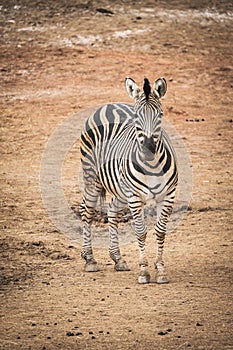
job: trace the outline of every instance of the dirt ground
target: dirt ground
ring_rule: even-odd
[[[1,320],[0,349],[7,349],[165,349],[233,349],[232,324],[232,206],[233,202],[232,181],[233,121],[232,108],[233,68],[232,64],[233,46],[233,4],[229,1],[193,1],[189,4],[183,0],[161,1],[74,1],[31,0],[7,1],[0,2],[1,56],[0,70],[1,78]],[[193,176],[192,200],[187,214],[176,230],[167,236],[165,247],[165,262],[170,283],[166,285],[137,285],[138,251],[136,242],[122,246],[122,251],[132,271],[121,273],[114,272],[107,249],[94,249],[101,271],[90,275],[83,272],[84,263],[80,256],[81,246],[71,240],[54,225],[42,203],[40,185],[41,160],[47,142],[55,130],[74,114],[93,106],[115,101],[130,102],[124,90],[124,78],[130,75],[140,86],[145,75],[152,81],[163,75],[168,81],[168,91],[163,100],[164,115],[182,137],[192,162]],[[77,146],[68,155],[63,176],[64,193],[71,204],[80,202],[81,192],[76,180],[80,162]],[[147,247],[151,274],[154,281],[153,264],[155,253],[155,237],[149,234]],[[85,118],[81,116],[77,129],[82,128]]]

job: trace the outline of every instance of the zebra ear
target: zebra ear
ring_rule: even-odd
[[[133,79],[127,77],[125,80],[125,84],[126,90],[128,94],[130,97],[135,99],[138,98],[140,91],[140,90]]]
[[[154,91],[158,96],[160,98],[165,95],[165,94],[167,90],[167,84],[165,79],[164,78],[160,78],[156,80],[154,84]]]

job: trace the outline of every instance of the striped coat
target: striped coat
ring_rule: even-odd
[[[128,270],[128,266],[121,256],[118,238],[118,213],[128,205],[134,218],[136,236],[138,240],[140,251],[140,273],[138,279],[139,283],[148,283],[150,279],[148,268],[148,263],[145,250],[146,228],[143,219],[143,205],[149,199],[154,199],[157,204],[157,222],[155,226],[155,230],[157,237],[157,257],[155,263],[157,274],[156,279],[157,283],[167,283],[162,257],[163,247],[167,224],[174,202],[178,178],[175,154],[167,134],[161,127],[162,110],[160,99],[166,92],[166,81],[162,77],[156,81],[152,91],[149,81],[145,78],[142,93],[132,79],[126,78],[126,90],[135,100],[135,106],[124,103],[114,103],[105,105],[99,109],[87,119],[81,138],[81,155],[85,188],[81,211],[84,226],[83,231],[83,246],[82,255],[86,262],[85,271],[98,271],[98,266],[93,256],[91,237],[91,224],[98,198],[107,192],[113,196],[109,206],[108,213],[110,237],[110,255],[114,262],[116,271]]]

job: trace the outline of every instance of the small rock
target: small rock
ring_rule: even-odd
[[[97,8],[96,11],[97,12],[107,15],[114,15],[114,13],[110,10],[103,8]]]
[[[69,336],[73,336],[76,335],[72,332],[67,332],[66,335]]]
[[[159,330],[158,335],[166,335],[167,333],[168,332],[160,331]]]
[[[199,322],[198,323],[197,321],[196,326],[203,326],[203,324]]]
[[[230,72],[231,70],[231,68],[229,67],[225,67],[223,66],[219,68],[219,71],[226,72]]]

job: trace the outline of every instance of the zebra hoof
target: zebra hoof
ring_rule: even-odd
[[[119,261],[115,264],[114,269],[117,271],[130,271],[130,269],[127,264],[124,260],[121,260]]]
[[[155,280],[157,284],[165,284],[169,283],[169,282],[166,276],[164,275],[157,275]]]
[[[97,262],[88,262],[90,263],[86,263],[85,268],[85,272],[98,272],[99,270],[99,268]]]
[[[138,283],[141,284],[146,284],[150,283],[150,275],[147,271],[147,273],[141,274],[138,276]]]

